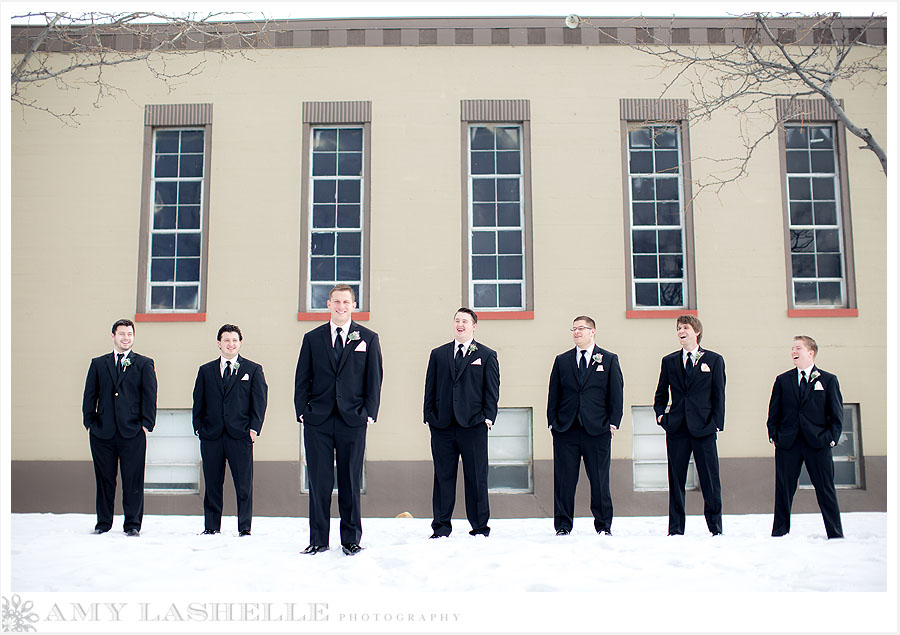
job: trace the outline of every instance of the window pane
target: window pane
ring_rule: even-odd
[[[811,157],[811,171],[818,173],[830,173],[835,171],[834,160],[834,154],[832,150],[825,150],[823,151],[813,151],[810,153]]]
[[[170,131],[160,130],[156,132],[156,144],[155,149],[157,153],[177,153],[179,150],[179,144],[180,132],[176,130],[168,130]]]
[[[181,147],[180,149],[182,153],[204,153],[204,146],[203,142],[204,134],[202,130],[186,130],[181,132]]]
[[[314,176],[327,176],[336,174],[336,168],[337,156],[335,153],[315,152],[313,155],[312,170]]]
[[[817,265],[817,276],[824,278],[838,278],[842,277],[841,266],[841,256],[838,254],[821,254],[816,257]]]
[[[657,258],[655,255],[645,256],[635,255],[633,258],[633,274],[634,278],[641,279],[651,278],[654,279],[658,277]]]
[[[635,200],[654,200],[654,180],[651,178],[646,178],[632,177],[632,198]]]
[[[674,178],[660,178],[656,180],[656,196],[657,200],[665,201],[678,200],[678,180]]]
[[[491,226],[495,226],[497,221],[495,214],[496,214],[496,205],[488,203],[479,203],[477,204],[473,204],[473,225],[476,227]]]
[[[313,151],[335,151],[337,148],[337,129],[315,129],[313,135]]]
[[[201,238],[199,233],[188,233],[190,234],[179,233],[177,237],[176,248],[176,253],[179,257],[192,256],[200,256],[200,240]]]
[[[816,230],[816,251],[821,252],[840,252],[839,239],[839,234],[838,230]]]
[[[799,277],[806,278],[815,277],[816,271],[816,260],[814,255],[798,254],[792,254],[792,273],[794,277]]]
[[[179,286],[175,288],[175,310],[187,310],[194,311],[198,310],[198,292],[199,288],[196,286]]]
[[[648,225],[655,225],[656,221],[654,203],[640,203],[636,202],[632,204],[633,216],[633,225],[637,226]]]
[[[177,258],[176,265],[176,281],[180,282],[199,281],[200,275],[200,258]]]
[[[310,278],[314,281],[331,281],[335,280],[335,262],[334,258],[324,257],[326,258],[314,257],[310,261]]]
[[[172,310],[174,307],[174,289],[170,286],[151,286],[151,296],[150,300],[151,306],[151,310]]]
[[[497,205],[498,214],[497,225],[505,227],[512,226],[519,226],[521,223],[520,207],[518,203],[501,203]]]
[[[808,144],[807,129],[804,127],[786,127],[786,148],[807,148]]]
[[[154,200],[157,205],[175,204],[177,201],[177,196],[178,182],[157,182],[155,185],[155,193]]]
[[[337,253],[341,255],[361,255],[361,234],[356,232],[342,232],[337,234]]]
[[[340,180],[338,183],[338,203],[356,203],[360,202],[360,182],[356,180]]]
[[[629,143],[630,147],[635,148],[651,148],[651,137],[649,128],[638,128],[640,129],[633,130],[628,133]]]
[[[337,257],[337,280],[358,280],[361,276],[361,259],[358,257]]]
[[[313,284],[311,287],[311,303],[310,305],[312,309],[322,309],[327,308],[327,304],[328,296],[333,285],[332,284],[322,285]]]
[[[819,126],[811,128],[809,138],[810,147],[814,149],[833,149],[833,130],[831,126]]]
[[[659,306],[659,302],[658,285],[655,283],[637,283],[635,286],[635,303],[639,306]]]
[[[815,178],[811,179],[812,183],[813,200],[835,200],[835,194],[834,179],[830,177],[828,178]]]
[[[496,156],[497,174],[518,174],[520,171],[520,155],[518,151],[508,151],[506,152],[497,152]]]
[[[200,206],[182,205],[178,207],[178,216],[177,223],[179,229],[200,229]]]
[[[494,138],[493,133],[489,128],[482,126],[478,126],[470,128],[471,148],[473,150],[494,150]]]
[[[361,151],[362,149],[363,137],[361,128],[345,128],[338,131],[338,139],[339,141],[338,150],[343,151]]]
[[[152,241],[151,256],[175,256],[175,234],[154,234],[152,237]]]
[[[500,256],[498,259],[498,279],[505,280],[517,280],[523,278],[523,260],[521,256]]]
[[[683,262],[681,254],[678,255],[663,255],[659,256],[660,272],[659,278],[683,278]]]
[[[337,227],[342,228],[361,228],[360,222],[361,208],[359,205],[347,205],[343,204],[338,206],[337,213]]]
[[[472,275],[474,280],[493,280],[497,279],[497,256],[472,256]]]
[[[659,230],[658,233],[659,253],[681,253],[682,249],[681,230]]]
[[[473,152],[471,154],[471,170],[473,174],[495,174],[494,156],[493,152]]]
[[[313,255],[334,255],[334,233],[328,232],[313,232],[311,236],[311,251]]]
[[[497,308],[497,284],[474,284],[475,307],[480,308]]]
[[[656,253],[656,232],[653,230],[632,230],[633,244],[633,251],[635,254],[644,253]]]
[[[496,254],[495,232],[491,231],[477,231],[472,233],[472,250],[474,254]]]
[[[814,252],[814,247],[813,237],[814,235],[813,230],[790,230],[791,249],[791,253]]]
[[[660,295],[660,304],[664,306],[679,306],[683,304],[682,284],[662,283],[659,285]]]
[[[522,254],[522,233],[519,231],[501,231],[497,233],[498,246],[497,253],[502,254]]]
[[[189,155],[182,155],[180,161],[180,169],[179,176],[183,178],[195,177],[194,178],[203,176],[203,154],[191,154]]]
[[[840,282],[819,282],[818,286],[819,304],[826,305],[837,305],[842,304],[843,301],[841,291],[841,286]]]
[[[201,190],[202,184],[198,181],[183,181],[179,183],[178,194],[178,202],[181,204],[199,204],[201,200]]]
[[[335,215],[336,205],[315,205],[313,208],[313,228],[330,228],[335,227]]]
[[[174,281],[175,258],[151,258],[151,281],[155,282],[160,281]]]
[[[791,200],[811,200],[810,179],[805,177],[794,177],[788,179],[789,191],[789,196]]]
[[[497,201],[519,201],[519,183],[518,179],[497,179]]]
[[[478,179],[472,181],[473,201],[478,202],[491,202],[495,201],[495,183],[494,179]]]
[[[656,173],[662,173],[673,174],[678,173],[678,155],[677,151],[659,151],[655,153],[656,162],[655,169]]]
[[[343,152],[339,154],[338,165],[338,174],[345,176],[360,176],[362,173],[362,152],[353,152],[347,153]]]
[[[657,223],[661,226],[681,226],[681,219],[679,205],[677,202],[660,202],[656,204],[657,214]]]
[[[518,308],[522,306],[522,284],[499,284],[499,307]]]
[[[796,225],[807,225],[812,224],[813,217],[812,214],[812,203],[807,201],[803,201],[801,202],[790,202],[790,208],[791,224]]]
[[[834,202],[817,202],[813,205],[815,212],[815,223],[818,225],[837,225],[837,220],[836,207]]]
[[[629,169],[632,174],[645,174],[653,172],[653,156],[651,151],[630,151],[630,162]]]
[[[313,198],[315,203],[334,203],[336,199],[335,195],[336,189],[334,180],[318,180],[314,182],[313,189]]]
[[[156,178],[167,177],[178,177],[178,155],[157,155],[154,167],[154,175]]]
[[[808,173],[810,170],[809,154],[807,150],[803,149],[804,150],[788,150],[786,153],[786,169],[788,173]]]
[[[525,465],[489,465],[488,472],[488,485],[489,489],[530,489],[528,474],[529,474],[529,466]]]
[[[799,282],[795,281],[794,286],[795,304],[817,304],[817,286],[815,282]]]
[[[496,143],[497,150],[517,150],[520,148],[519,137],[519,127],[498,127],[495,131]]]
[[[677,143],[676,130],[673,128],[654,128],[654,134],[653,136],[655,148],[677,148]]]
[[[166,229],[174,229],[176,225],[176,206],[167,206],[157,205],[154,210],[153,221],[153,230]]]

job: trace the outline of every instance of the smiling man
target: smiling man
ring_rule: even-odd
[[[663,357],[654,402],[654,408],[658,424],[665,430],[668,468],[669,515],[668,535],[683,535],[685,528],[685,488],[690,458],[693,454],[704,502],[704,514],[709,531],[714,536],[722,533],[722,501],[716,440],[717,432],[724,430],[725,410],[725,362],[720,354],[700,347],[703,330],[700,320],[692,315],[681,315],[676,320],[676,334],[682,349]]]
[[[556,356],[550,375],[547,408],[548,425],[552,433],[554,465],[554,527],[558,536],[568,535],[572,531],[575,508],[575,493],[582,459],[590,484],[590,507],[594,520],[594,528],[598,534],[611,535],[613,507],[609,484],[611,441],[620,424],[623,413],[623,377],[617,355],[595,344],[595,321],[587,316],[577,316],[571,329],[575,347]]]
[[[806,465],[823,518],[828,538],[843,538],[842,526],[834,482],[834,467],[832,449],[840,440],[842,431],[843,403],[837,376],[815,367],[818,345],[812,337],[801,335],[794,338],[790,354],[795,368],[776,377],[769,404],[767,426],[769,442],[775,444],[775,500],[772,536],[778,537],[789,533],[792,501],[797,488],[802,465]]]
[[[453,325],[454,340],[432,350],[427,367],[424,397],[424,421],[430,428],[434,469],[432,538],[447,537],[452,532],[451,519],[455,503],[458,465],[461,455],[464,475],[466,511],[473,535],[489,536],[488,459],[488,430],[497,416],[500,384],[499,366],[496,352],[473,338],[478,319],[475,311],[462,307],[455,313]]]
[[[102,534],[110,531],[113,520],[117,472],[121,468],[124,532],[129,536],[139,536],[142,523],[146,436],[155,426],[157,403],[157,382],[153,360],[132,351],[134,336],[134,323],[128,319],[120,319],[113,323],[111,337],[114,348],[113,352],[92,359],[86,379],[83,397],[83,424],[88,431],[96,481],[96,506],[97,520],[93,533]]]
[[[350,285],[338,284],[331,290],[327,304],[331,317],[330,321],[308,332],[303,337],[295,375],[294,405],[298,421],[302,424],[309,488],[310,543],[302,553],[312,555],[328,550],[331,501],[336,467],[340,519],[340,539],[344,555],[355,555],[360,552],[361,524],[360,494],[367,425],[375,423],[379,409],[382,380],[382,358],[378,334],[351,320],[356,307],[355,294]]]
[[[193,393],[193,426],[195,435],[199,436],[205,485],[204,506],[204,535],[218,534],[220,530],[223,500],[223,489],[226,460],[230,468],[236,493],[239,536],[250,536],[252,516],[253,445],[261,431],[267,405],[267,386],[261,365],[239,355],[243,336],[238,326],[226,323],[218,330],[217,341],[221,356],[199,367]]]

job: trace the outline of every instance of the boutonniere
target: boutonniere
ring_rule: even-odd
[[[467,349],[466,354],[470,354],[475,352],[477,349],[476,343],[472,342]]]
[[[348,341],[355,341],[360,339],[360,335],[359,331],[354,331],[350,333],[349,333],[347,337]]]
[[[123,360],[122,363],[123,371],[129,367],[132,363],[132,361],[130,357],[126,356]]]
[[[699,351],[694,354],[694,363],[696,364],[697,360],[698,362],[705,352],[706,351]]]
[[[815,370],[811,373],[810,377],[810,381],[815,381],[820,375],[819,370]]]
[[[602,354],[598,353],[592,356],[592,360],[598,364],[602,363]]]
[[[233,372],[235,375],[240,367],[240,363],[237,361],[236,360],[233,364]]]

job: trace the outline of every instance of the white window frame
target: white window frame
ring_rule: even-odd
[[[158,409],[153,433],[147,436],[147,446],[145,464],[145,478],[144,493],[149,494],[198,494],[200,490],[201,470],[200,440],[193,434],[192,413],[191,409]],[[191,475],[192,479],[178,483],[186,487],[156,487],[147,479],[152,477],[154,472],[167,470],[167,468],[178,470],[182,473]],[[178,453],[183,457],[177,460],[166,456],[161,446],[173,443],[178,445]]]
[[[207,129],[203,126],[181,126],[179,127],[154,127],[152,131],[152,145],[150,163],[149,237],[147,255],[147,272],[146,303],[147,311],[154,313],[196,313],[201,310],[205,290],[203,276],[204,264],[206,257],[203,235],[205,223],[206,196],[206,179],[209,162],[207,154]],[[176,256],[178,235],[196,234],[199,238],[200,248],[197,281],[153,281],[153,238],[157,235],[174,235],[176,242]],[[196,182],[200,184],[199,216],[199,226],[195,229],[179,229],[176,222],[176,227],[172,229],[154,229],[155,192],[157,182]],[[159,132],[186,132],[199,132],[203,134],[202,170],[200,177],[156,177],[156,149]],[[175,290],[179,287],[188,287],[197,285],[197,307],[188,309],[175,307]],[[152,308],[152,293],[153,287],[173,287],[173,309]],[[173,277],[177,277],[177,257]],[[180,148],[177,156],[181,156]]]
[[[313,285],[330,284],[329,289],[340,282],[357,287],[356,298],[358,311],[368,311],[364,305],[365,285],[366,246],[366,180],[368,176],[366,172],[366,132],[364,124],[338,124],[316,123],[310,124],[309,141],[309,184],[307,243],[306,292],[306,307],[308,311],[328,313],[326,307],[313,307]],[[313,257],[312,248],[314,231],[315,182],[319,180],[334,180],[337,193],[339,180],[354,180],[359,182],[360,191],[359,212],[359,228],[337,228],[337,199],[335,203],[335,226],[333,230],[335,235],[335,259],[337,256],[337,234],[342,233],[358,232],[360,236],[360,280],[339,279],[328,283],[312,280],[312,267]],[[359,129],[362,139],[360,176],[331,175],[327,176],[315,176],[313,167],[314,143],[316,132],[325,129]]]
[[[854,482],[850,483],[838,483],[836,470],[835,489],[859,489],[863,487],[862,478],[862,455],[859,420],[859,403],[844,403],[843,408],[843,420],[842,433],[836,447],[832,449],[833,460],[835,467],[844,463],[852,463]],[[804,463],[801,470],[799,489],[813,489]]]
[[[475,122],[468,124],[466,145],[467,167],[468,233],[467,237],[469,258],[467,264],[468,294],[472,308],[480,312],[503,311],[525,311],[527,302],[527,276],[528,266],[526,250],[525,197],[524,162],[525,158],[524,125],[520,122]],[[517,128],[519,143],[519,165],[518,176],[519,198],[518,202],[519,212],[519,224],[515,226],[474,226],[474,213],[473,184],[475,180],[490,179],[495,180],[516,178],[511,174],[480,174],[476,175],[472,173],[472,130],[483,127],[498,128]],[[520,279],[479,279],[476,284],[489,284],[498,287],[497,307],[480,307],[475,302],[475,282],[473,269],[474,249],[474,235],[475,231],[492,231],[496,234],[501,231],[519,231],[521,236],[520,251],[522,262],[522,274]],[[503,284],[520,284],[520,304],[514,306],[500,305],[499,288]],[[500,202],[495,200],[495,205]]]
[[[656,423],[656,417],[653,406],[632,406],[632,456],[633,490],[637,492],[668,491],[668,477],[664,484],[652,484],[647,482],[641,474],[643,466],[663,466],[668,475],[668,462],[666,450],[666,434],[664,429]],[[639,448],[646,444],[640,443],[640,439],[656,439],[661,438],[661,452],[657,452],[648,456],[638,456]],[[685,490],[698,490],[699,483],[692,453],[689,463]]]
[[[531,408],[499,408],[497,418],[488,432],[488,457],[489,471],[488,488],[490,493],[534,493],[533,446],[533,412]],[[490,483],[491,467],[502,467],[505,466],[525,466],[527,470],[527,484],[524,488],[492,487]],[[527,456],[498,458],[494,455],[498,452],[492,452],[492,444],[495,450],[498,443],[495,439],[504,438],[524,438],[527,449]],[[514,414],[520,415],[524,414],[527,421],[526,435],[510,434],[504,434],[505,422],[506,417]]]
[[[672,309],[683,309],[688,307],[688,262],[684,192],[683,127],[678,123],[652,124],[636,125],[629,121],[625,142],[626,146],[626,162],[628,177],[628,226],[629,236],[628,240],[631,262],[631,286],[632,308],[639,311],[644,310],[654,311]],[[677,184],[679,215],[679,227],[681,242],[682,272],[681,278],[637,278],[634,265],[634,257],[642,254],[636,254],[634,248],[634,230],[648,230],[652,228],[658,234],[661,228],[670,231],[677,227],[673,225],[634,225],[634,215],[633,180],[637,178],[650,178],[656,180],[661,173],[666,178],[676,180]],[[667,176],[663,173],[631,172],[631,132],[644,128],[655,129],[659,128],[674,129],[677,143],[677,176]],[[680,282],[681,286],[682,303],[678,305],[638,305],[636,284],[655,283],[658,290],[660,284],[676,284]],[[654,253],[657,258],[657,277],[659,273],[659,260],[660,252],[657,238],[657,249]],[[659,201],[654,197],[654,205]],[[651,144],[650,152],[654,151]]]

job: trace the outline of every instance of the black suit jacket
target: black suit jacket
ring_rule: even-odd
[[[83,398],[83,425],[94,435],[103,439],[112,439],[117,428],[123,437],[132,438],[142,431],[142,426],[151,432],[155,425],[157,402],[157,381],[153,360],[132,351],[127,354],[131,364],[122,372],[116,370],[113,352],[92,359],[87,374]]]
[[[329,323],[324,324],[306,333],[303,338],[295,375],[295,391],[294,395],[295,411],[298,418],[302,416],[305,425],[320,425],[330,416],[336,404],[342,418],[348,426],[365,426],[368,418],[377,419],[382,381],[382,358],[378,335],[369,329],[351,320],[348,326],[346,343],[339,361],[335,361]]]
[[[220,374],[220,357],[200,366],[193,391],[193,431],[203,440],[217,440],[224,432],[236,439],[248,439],[250,429],[260,434],[264,419],[267,405],[267,387],[262,366],[239,355],[236,359],[238,365],[237,372],[225,387]]]
[[[722,356],[712,351],[698,348],[702,354],[691,374],[690,380],[687,379],[682,362],[682,350],[677,351],[662,358],[660,374],[654,400],[654,409],[657,419],[663,415],[661,426],[669,433],[675,432],[684,424],[693,436],[702,437],[724,429],[725,413],[725,364]],[[671,392],[671,402],[667,414],[666,409]]]
[[[619,427],[623,413],[623,377],[617,355],[595,345],[582,381],[578,377],[576,347],[557,356],[552,367],[549,384],[547,410],[548,426],[558,431],[564,431],[571,427],[577,416],[588,434],[595,436],[610,433],[609,426]],[[597,355],[601,355],[599,362],[595,359]]]
[[[484,345],[473,340],[476,349],[465,354],[457,374],[454,359],[456,342],[450,342],[431,351],[426,373],[423,414],[425,423],[441,428],[449,428],[453,416],[460,426],[467,427],[483,424],[485,420],[496,421],[498,409],[500,379],[498,358],[495,351]]]
[[[842,429],[843,405],[838,379],[835,375],[814,367],[810,375],[815,377],[810,383],[805,395],[800,395],[798,372],[794,369],[777,376],[774,383],[769,404],[767,426],[769,437],[778,448],[788,449],[792,447],[801,428],[807,442],[814,448],[821,448],[839,441]],[[821,386],[817,391],[816,385]]]

